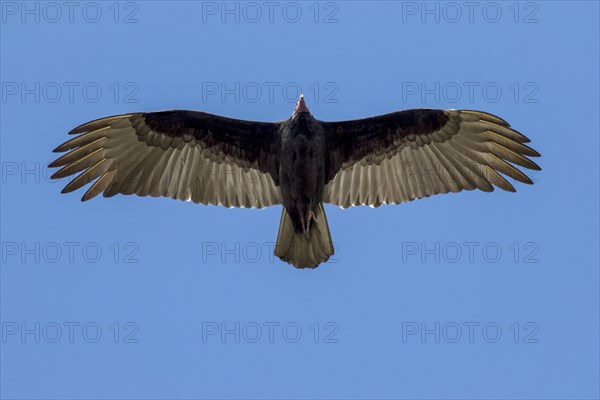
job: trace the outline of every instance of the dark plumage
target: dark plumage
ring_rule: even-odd
[[[331,238],[322,203],[343,206],[396,204],[437,194],[477,189],[490,192],[496,186],[509,191],[516,190],[500,173],[527,184],[533,182],[512,164],[534,170],[541,169],[528,157],[538,157],[539,153],[527,146],[529,140],[498,117],[480,111],[418,109],[401,111],[375,117],[349,121],[325,122],[314,119],[301,96],[290,119],[273,123],[238,120],[195,111],[168,111],[127,114],[99,119],[79,126],[69,133],[78,135],[56,148],[55,152],[68,152],[49,165],[62,168],[51,177],[60,178],[82,172],[61,191],[65,194],[94,181],[81,200],[88,200],[100,194],[109,197],[118,193],[168,197],[205,204],[260,208],[282,203],[283,210],[275,252],[277,256],[299,268],[314,268],[334,254]]]

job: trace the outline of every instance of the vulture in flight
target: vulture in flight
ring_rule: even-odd
[[[198,203],[231,207],[260,208],[276,205],[284,206],[274,254],[297,268],[313,268],[328,260],[334,251],[323,202],[345,208],[362,205],[397,204],[438,194],[477,189],[489,192],[496,186],[507,191],[516,191],[503,175],[528,184],[534,183],[514,165],[540,171],[539,166],[527,157],[539,157],[539,153],[526,145],[531,140],[515,130],[504,120],[487,112],[463,110],[411,109],[363,119],[334,122],[326,122],[314,118],[301,95],[290,118],[279,122],[258,122],[234,119],[196,111],[167,111],[125,114],[98,119],[79,126],[70,132],[74,137],[56,148],[54,152],[67,152],[48,166],[63,167],[51,176],[56,179],[79,173],[61,192],[67,193],[93,182],[83,196],[83,202],[102,193],[106,198],[118,194],[145,196],[162,196]]]

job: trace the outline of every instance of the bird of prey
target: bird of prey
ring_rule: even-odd
[[[282,205],[283,209],[274,254],[297,268],[313,268],[328,260],[334,251],[323,202],[345,208],[362,205],[397,204],[438,194],[478,189],[489,192],[496,186],[507,191],[516,191],[503,175],[531,185],[533,181],[514,165],[537,171],[541,168],[527,157],[539,157],[539,153],[526,145],[531,140],[515,130],[504,120],[487,112],[464,110],[410,109],[362,119],[326,123],[314,118],[301,95],[290,118],[277,122],[259,122],[233,119],[197,111],[178,111],[140,112],[101,118],[76,127],[69,134],[77,136],[55,148],[55,152],[67,152],[48,166],[61,168],[51,178],[62,178],[81,172],[61,191],[66,194],[94,181],[82,198],[84,202],[102,193],[106,197],[120,194],[157,197],[161,196],[208,205],[254,208]]]

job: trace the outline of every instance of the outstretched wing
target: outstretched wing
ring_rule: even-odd
[[[540,170],[539,166],[525,156],[536,157],[540,154],[526,145],[530,140],[513,129],[501,118],[480,111],[414,109],[358,120],[335,122],[323,122],[327,135],[328,155],[328,175],[323,197],[324,202],[345,208],[360,205],[378,206],[382,204],[396,204],[437,194],[477,189],[491,192],[495,186],[508,191],[516,191],[501,173],[521,182],[531,184],[532,180],[512,164],[534,170]]]
[[[63,189],[63,193],[71,192],[95,180],[81,200],[86,201],[102,193],[107,197],[120,193],[155,197],[162,196],[204,204],[221,205],[228,207],[255,207],[260,208],[281,203],[281,194],[278,186],[279,146],[278,123],[243,121],[195,111],[161,111],[163,112],[126,114],[91,121],[74,129],[69,133],[79,135],[56,148],[55,152],[70,151],[51,163],[49,167],[62,167],[51,178],[62,178],[83,171]]]

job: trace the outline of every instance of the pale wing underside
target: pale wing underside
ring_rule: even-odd
[[[503,120],[490,114],[474,111],[448,110],[448,123],[435,132],[397,137],[398,145],[382,154],[371,153],[351,165],[343,167],[325,187],[323,202],[347,208],[352,206],[367,205],[377,207],[383,204],[397,204],[437,194],[477,189],[489,192],[496,186],[508,191],[515,191],[514,187],[501,174],[506,175],[520,182],[531,184],[531,179],[511,164],[534,170],[541,168],[524,156],[540,156],[537,152],[523,144],[529,142],[526,137],[514,130]]]
[[[50,167],[62,167],[52,178],[61,178],[82,172],[63,189],[63,193],[71,192],[89,183],[94,182],[84,195],[82,201],[88,200],[102,193],[106,198],[119,193],[156,197],[161,196],[198,203],[231,207],[261,208],[282,203],[280,191],[269,174],[258,170],[250,162],[223,154],[214,148],[209,148],[189,134],[171,136],[155,132],[146,125],[142,114],[127,114],[93,121],[77,128],[71,132],[80,135],[58,147],[55,151],[70,151],[52,163]]]

